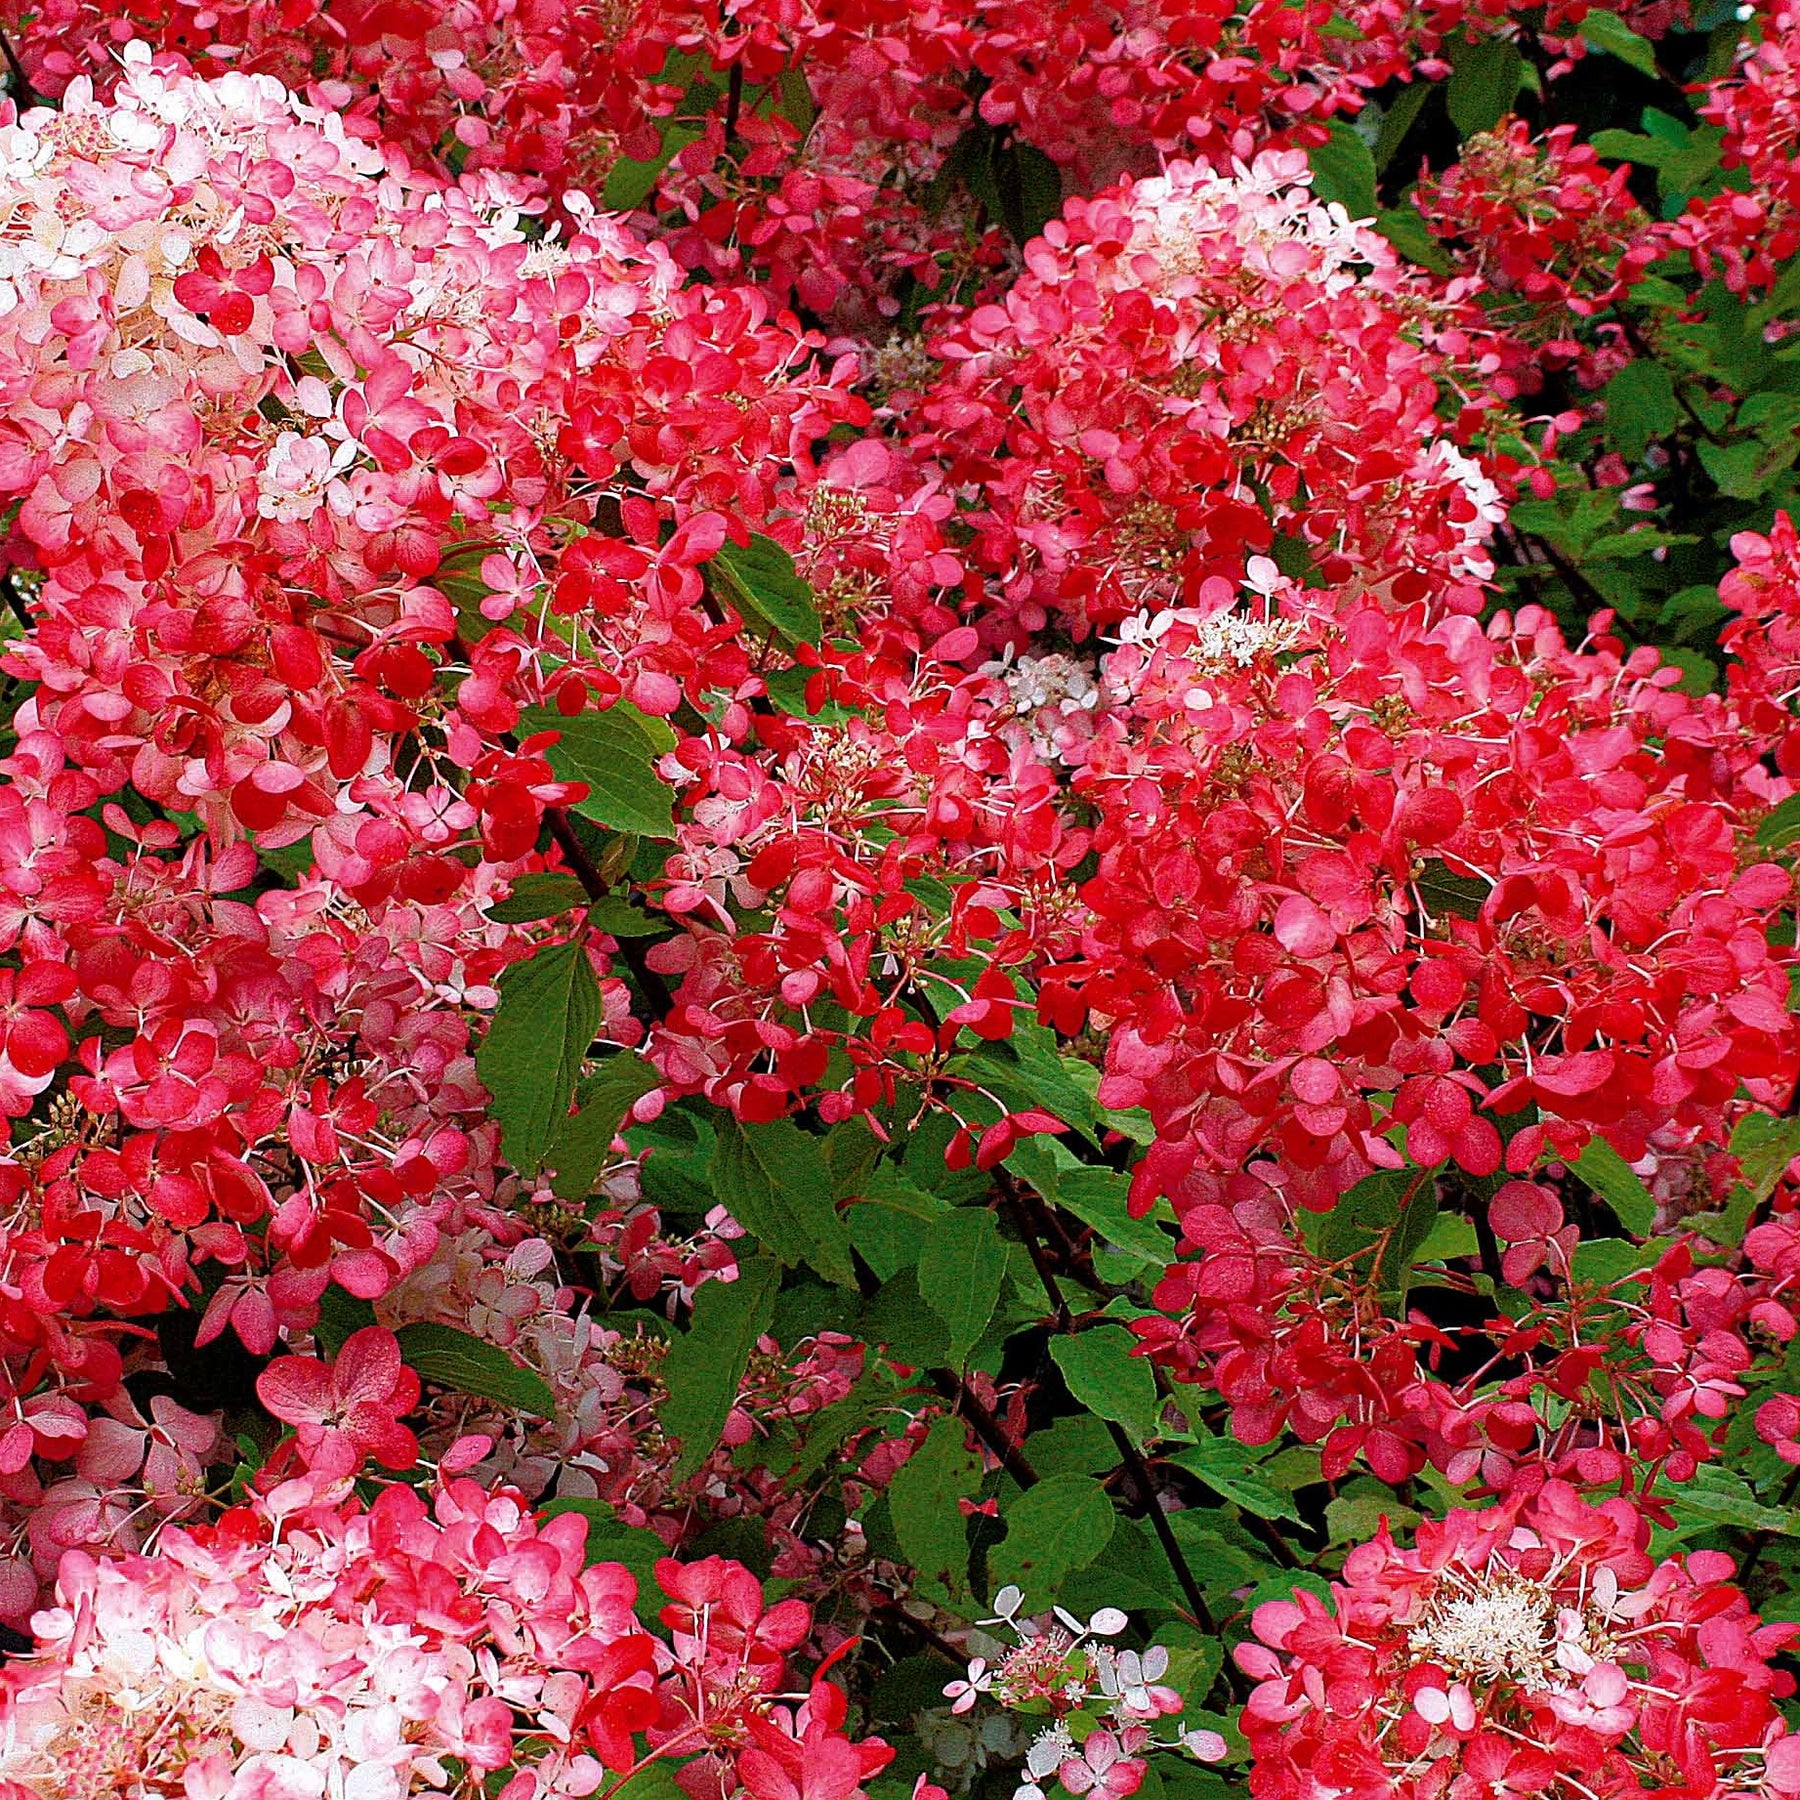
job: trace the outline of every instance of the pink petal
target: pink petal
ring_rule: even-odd
[[[1319,956],[1330,950],[1336,941],[1336,934],[1323,911],[1310,899],[1295,894],[1283,901],[1277,911],[1274,923],[1274,934],[1279,943],[1294,955],[1305,957]]]
[[[404,1366],[401,1350],[393,1333],[379,1326],[369,1326],[352,1333],[339,1350],[332,1372],[333,1387],[344,1403],[351,1406],[371,1402],[386,1402],[394,1390]]]
[[[331,1371],[318,1359],[289,1356],[276,1359],[257,1379],[257,1393],[263,1404],[273,1416],[291,1425],[322,1424],[334,1408],[334,1397]]]

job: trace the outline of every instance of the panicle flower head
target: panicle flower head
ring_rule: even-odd
[[[1551,1480],[1529,1499],[1420,1525],[1415,1549],[1401,1550],[1387,1533],[1351,1552],[1329,1605],[1308,1594],[1261,1606],[1253,1619],[1257,1642],[1239,1648],[1237,1661],[1258,1683],[1243,1713],[1259,1795],[1305,1795],[1314,1771],[1329,1770],[1348,1794],[1422,1796],[1532,1776],[1536,1791],[1577,1797],[1616,1785],[1653,1785],[1674,1769],[1709,1792],[1717,1778],[1755,1779],[1765,1738],[1782,1730],[1774,1704],[1794,1687],[1773,1660],[1797,1628],[1762,1624],[1730,1582],[1730,1559],[1710,1550],[1656,1561],[1647,1554],[1649,1524],[1628,1499],[1590,1506],[1567,1484]]]
[[[1008,1584],[994,1595],[995,1616],[980,1623],[1006,1626],[1015,1640],[991,1666],[985,1658],[971,1660],[966,1677],[945,1686],[955,1712],[968,1712],[984,1696],[1006,1710],[1032,1718],[1047,1718],[1026,1752],[1025,1779],[1015,1792],[1015,1800],[1044,1800],[1043,1782],[1054,1775],[1066,1792],[1077,1796],[1096,1790],[1122,1799],[1141,1786],[1151,1749],[1181,1749],[1205,1762],[1221,1759],[1227,1746],[1215,1732],[1191,1729],[1166,1742],[1155,1740],[1149,1727],[1184,1708],[1183,1696],[1161,1680],[1171,1665],[1168,1650],[1155,1644],[1142,1651],[1116,1650],[1108,1641],[1128,1628],[1128,1616],[1118,1608],[1104,1607],[1083,1622],[1060,1607],[1041,1617],[1022,1616],[1023,1590]]]
[[[0,1676],[0,1792],[57,1800],[101,1800],[177,1792],[218,1800],[347,1794],[385,1800],[458,1791],[464,1779],[511,1769],[510,1796],[587,1793],[646,1754],[640,1734],[653,1729],[662,1752],[744,1761],[743,1783],[764,1800],[782,1792],[756,1755],[803,1773],[851,1759],[845,1800],[887,1760],[878,1741],[852,1745],[828,1683],[794,1716],[770,1704],[811,1615],[792,1599],[765,1613],[757,1580],[734,1563],[660,1564],[657,1579],[686,1604],[720,1605],[719,1629],[668,1647],[638,1622],[636,1580],[618,1564],[583,1564],[584,1521],[568,1516],[540,1526],[515,1492],[446,1477],[428,1495],[393,1486],[368,1507],[311,1475],[193,1532],[169,1531],[154,1554],[97,1563],[79,1552],[65,1559],[54,1605],[36,1619],[37,1648]]]

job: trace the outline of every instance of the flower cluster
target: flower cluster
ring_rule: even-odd
[[[845,1736],[843,1698],[827,1681],[787,1697],[788,1656],[807,1636],[807,1608],[791,1599],[768,1609],[750,1572],[724,1560],[657,1564],[666,1641],[639,1621],[637,1582],[620,1564],[583,1564],[584,1520],[566,1516],[538,1526],[517,1493],[447,1476],[429,1496],[396,1484],[368,1506],[316,1481],[290,1483],[194,1532],[170,1531],[153,1555],[98,1563],[77,1553],[65,1560],[54,1605],[37,1619],[38,1649],[0,1677],[0,1793],[40,1800],[98,1800],[174,1792],[220,1800],[350,1794],[381,1800],[459,1791],[464,1780],[512,1769],[506,1800],[582,1795],[666,1757],[696,1756],[718,1788],[785,1800],[800,1775],[846,1800],[889,1759],[884,1744]]]
[[[1800,540],[1795,527],[1796,8],[1695,20],[1682,2],[985,0],[39,0],[0,11],[0,680],[0,1623],[33,1641],[0,1675],[0,1800],[594,1800],[654,1769],[692,1800],[857,1800],[892,1757],[924,1800],[1010,1759],[1020,1800],[1139,1792],[1159,1750],[1243,1763],[1256,1796],[1800,1798],[1780,1598],[1800,1450],[1800,949]],[[1215,1642],[1245,1633],[1242,1738],[1214,1711]],[[1593,133],[1619,68],[1658,103]]]
[[[1746,178],[1718,195],[1696,197],[1669,231],[1672,243],[1687,250],[1702,270],[1719,272],[1735,292],[1768,290],[1800,245],[1800,189],[1795,176],[1795,147],[1800,144],[1800,9],[1784,4],[1771,7],[1759,42],[1747,47],[1740,68],[1710,91],[1699,110],[1722,133],[1725,164]]]
[[[1008,1585],[995,1594],[996,1616],[979,1622],[984,1626],[1005,1625],[1016,1640],[992,1666],[980,1656],[969,1663],[966,1677],[945,1686],[955,1713],[967,1712],[983,1699],[1026,1717],[1050,1719],[1036,1733],[1025,1758],[1026,1779],[1017,1787],[1014,1800],[1044,1800],[1043,1783],[1053,1776],[1065,1793],[1121,1800],[1139,1790],[1148,1766],[1145,1753],[1154,1749],[1183,1749],[1203,1762],[1216,1762],[1227,1753],[1224,1738],[1210,1729],[1190,1727],[1169,1744],[1156,1741],[1152,1729],[1163,1718],[1183,1711],[1183,1696],[1163,1682],[1170,1662],[1168,1650],[1154,1644],[1143,1651],[1115,1650],[1107,1641],[1127,1629],[1126,1613],[1105,1607],[1083,1624],[1059,1607],[1050,1618],[1021,1617],[1022,1590]]]
[[[1458,269],[1472,274],[1504,304],[1510,300],[1522,309],[1514,328],[1532,337],[1567,344],[1567,315],[1588,319],[1622,298],[1662,252],[1649,221],[1628,190],[1629,165],[1607,169],[1592,146],[1579,140],[1574,126],[1559,126],[1535,140],[1523,121],[1511,120],[1500,130],[1471,137],[1459,162],[1416,187],[1413,199],[1432,234],[1461,252]]]
[[[1260,1797],[1305,1796],[1327,1787],[1356,1796],[1530,1792],[1573,1796],[1686,1783],[1688,1792],[1792,1794],[1800,1764],[1774,1702],[1792,1691],[1793,1678],[1771,1664],[1795,1628],[1761,1623],[1729,1581],[1730,1559],[1710,1551],[1656,1561],[1646,1553],[1648,1523],[1623,1499],[1590,1508],[1566,1484],[1550,1483],[1529,1504],[1462,1513],[1420,1528],[1417,1547],[1402,1551],[1385,1532],[1350,1555],[1329,1604],[1309,1593],[1260,1606],[1238,1663],[1257,1682],[1243,1716],[1257,1755],[1251,1790]]]

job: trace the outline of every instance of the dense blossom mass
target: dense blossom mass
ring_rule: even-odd
[[[933,0],[47,0],[0,8],[0,1117],[0,1800],[1047,1800],[1379,1800],[1799,1800],[1800,1344],[1800,535],[1800,9],[1790,5]]]
[[[1418,1548],[1400,1552],[1386,1535],[1350,1554],[1331,1610],[1306,1593],[1256,1610],[1256,1642],[1239,1648],[1239,1661],[1258,1682],[1245,1713],[1245,1730],[1261,1751],[1251,1789],[1259,1794],[1343,1793],[1408,1796],[1443,1792],[1654,1791],[1672,1776],[1695,1792],[1747,1790],[1787,1795],[1800,1783],[1800,1753],[1772,1704],[1795,1684],[1768,1662],[1795,1627],[1761,1625],[1728,1583],[1729,1559],[1707,1551],[1655,1563],[1645,1552],[1646,1525],[1624,1501],[1588,1508],[1567,1485],[1552,1481],[1526,1506],[1462,1512],[1420,1528]]]

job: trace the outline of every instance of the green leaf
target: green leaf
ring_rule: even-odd
[[[680,151],[700,136],[699,127],[672,123],[664,127],[660,148],[654,157],[639,160],[619,159],[609,171],[602,192],[602,203],[608,209],[616,211],[634,211],[649,198],[662,172]]]
[[[1790,316],[1800,301],[1800,261],[1790,260],[1785,265],[1765,297],[1753,311],[1753,317],[1764,324]]]
[[[918,1265],[918,1284],[923,1297],[949,1329],[951,1355],[959,1368],[985,1331],[997,1305],[1007,1257],[994,1214],[981,1207],[967,1207],[952,1211],[929,1225]]]
[[[1376,191],[1377,169],[1371,148],[1353,127],[1342,121],[1334,121],[1327,141],[1308,152],[1313,175],[1312,190],[1320,200],[1341,204],[1353,220],[1372,219],[1378,210]]]
[[[863,1194],[888,1171],[878,1167],[882,1145],[864,1119],[855,1116],[829,1128],[822,1142],[832,1195],[835,1200],[847,1200]]]
[[[755,1345],[772,1321],[781,1268],[773,1259],[757,1257],[742,1265],[736,1281],[707,1280],[697,1291],[689,1328],[671,1343],[661,1370],[669,1394],[660,1411],[662,1428],[680,1441],[681,1452],[669,1474],[673,1483],[684,1481],[702,1466],[719,1442]]]
[[[1046,1427],[1031,1432],[1028,1449],[1033,1467],[1041,1475],[1071,1472],[1100,1475],[1118,1467],[1122,1459],[1116,1441],[1101,1419],[1085,1413],[1062,1415]]]
[[[1065,1473],[1042,1480],[1018,1496],[1005,1510],[1007,1536],[988,1554],[988,1574],[993,1589],[1016,1583],[1027,1594],[1027,1610],[1035,1610],[1055,1597],[1059,1584],[1069,1573],[1092,1564],[1105,1549],[1113,1534],[1116,1516],[1106,1490],[1093,1477]]]
[[[1343,1493],[1329,1501],[1326,1510],[1326,1525],[1328,1544],[1358,1543],[1373,1539],[1384,1519],[1392,1529],[1400,1530],[1418,1523],[1421,1516],[1416,1510],[1403,1504],[1391,1490],[1375,1482],[1359,1478]]]
[[[1703,439],[1694,446],[1700,462],[1724,495],[1732,499],[1753,500],[1762,496],[1782,466],[1771,457],[1767,446],[1756,440],[1719,444]]]
[[[1012,139],[995,161],[995,183],[1000,196],[1005,222],[1016,243],[1022,245],[1041,234],[1046,224],[1060,212],[1063,198],[1061,174],[1056,164],[1038,148],[1020,139]]]
[[[1267,1553],[1254,1553],[1225,1534],[1237,1523],[1231,1514],[1216,1508],[1185,1508],[1168,1516],[1173,1534],[1190,1568],[1205,1589],[1215,1591],[1250,1585],[1262,1575]]]
[[[744,1126],[728,1113],[720,1116],[712,1172],[717,1199],[788,1268],[805,1262],[829,1281],[854,1287],[856,1279],[848,1231],[835,1206],[824,1144],[785,1119]]]
[[[651,838],[667,839],[673,836],[673,794],[656,772],[654,764],[676,746],[675,732],[663,721],[645,715],[622,700],[602,712],[583,713],[569,718],[545,708],[526,709],[518,728],[523,737],[554,730],[562,736],[545,754],[559,779],[585,783],[589,793],[573,810],[601,825]]]
[[[1259,1518],[1302,1522],[1291,1497],[1275,1489],[1256,1466],[1249,1450],[1234,1439],[1210,1436],[1179,1452],[1173,1460],[1218,1494]]]
[[[427,1381],[549,1419],[555,1415],[554,1395],[541,1376],[514,1363],[500,1348],[455,1328],[432,1322],[420,1322],[401,1327],[396,1335],[405,1363]]]
[[[1468,1219],[1453,1213],[1440,1213],[1414,1252],[1414,1263],[1443,1262],[1478,1254],[1478,1240],[1473,1224]]]
[[[1083,1083],[1076,1071],[1090,1066],[1059,1052],[1054,1034],[1022,1017],[1016,1019],[1012,1038],[951,1059],[947,1072],[971,1076],[1013,1112],[1037,1108],[1048,1111],[1093,1142],[1097,1142],[1099,1111],[1094,1095]]]
[[[1061,176],[1054,163],[1037,148],[1002,134],[980,120],[959,136],[929,188],[925,204],[932,218],[939,215],[958,181],[1005,229],[1016,245],[1022,245],[1037,235],[1061,207]]]
[[[1132,1218],[1126,1204],[1130,1178],[1109,1170],[1087,1167],[1064,1172],[1058,1181],[1055,1199],[1060,1206],[1097,1232],[1111,1245],[1163,1265],[1172,1260],[1173,1239],[1152,1217]]]
[[[1024,1076],[1030,1104],[1048,1109],[1091,1143],[1100,1143],[1104,1114],[1097,1101],[1099,1071],[1078,1056],[1064,1053],[1058,1046],[1054,1034],[1030,1021],[1028,1015],[1016,1019],[1012,1047]]]
[[[1377,1171],[1356,1184],[1329,1214],[1307,1216],[1302,1225],[1320,1253],[1333,1261],[1368,1253],[1373,1259],[1368,1275],[1381,1292],[1404,1292],[1418,1249],[1431,1230],[1438,1213],[1437,1183],[1431,1171],[1409,1168]]]
[[[1186,1603],[1170,1560],[1147,1522],[1115,1514],[1115,1525],[1103,1559],[1088,1568],[1071,1573],[1059,1587],[1058,1600],[1073,1612],[1090,1612],[1108,1604],[1170,1618],[1180,1615]],[[1260,1570],[1260,1556],[1241,1553],[1214,1530],[1201,1535],[1193,1529],[1195,1521],[1234,1528],[1235,1522],[1222,1512],[1184,1511],[1169,1515],[1178,1543],[1203,1590],[1223,1601],[1233,1586],[1248,1584]],[[1169,1641],[1165,1630],[1157,1630],[1158,1640]],[[1236,1610],[1222,1604],[1220,1611]]]
[[[1658,647],[1659,654],[1665,666],[1681,669],[1682,675],[1677,691],[1690,694],[1702,694],[1716,690],[1719,672],[1718,663],[1694,650],[1678,646],[1663,645]]]
[[[1437,919],[1448,916],[1471,920],[1478,917],[1490,891],[1489,883],[1479,878],[1456,873],[1439,860],[1431,858],[1413,884],[1427,911]]]
[[[1648,1270],[1666,1244],[1666,1240],[1653,1240],[1646,1246],[1630,1240],[1614,1238],[1583,1239],[1577,1246],[1571,1260],[1572,1277],[1579,1282],[1595,1285],[1605,1285]]]
[[[947,1327],[937,1311],[924,1301],[914,1269],[906,1266],[884,1281],[878,1293],[869,1299],[862,1310],[856,1335],[868,1344],[884,1348],[890,1360],[911,1367],[938,1367],[947,1363],[951,1354]]]
[[[1758,824],[1753,835],[1755,844],[1764,849],[1783,849],[1800,837],[1800,794],[1795,794],[1778,803]]]
[[[817,117],[817,107],[812,97],[806,72],[799,68],[790,68],[783,71],[778,78],[777,84],[781,97],[779,112],[795,126],[802,139],[810,132]]]
[[[1654,1230],[1655,1200],[1642,1181],[1613,1147],[1603,1139],[1595,1136],[1572,1166],[1579,1177],[1610,1206],[1624,1228],[1639,1237],[1649,1237]]]
[[[1419,113],[1435,90],[1433,84],[1415,78],[1383,113],[1373,153],[1374,166],[1377,172],[1384,172],[1400,149]]]
[[[582,1064],[603,1018],[597,981],[582,943],[571,941],[548,947],[504,970],[500,978],[500,1005],[476,1056],[477,1073],[492,1097],[492,1113],[500,1123],[505,1157],[522,1174],[535,1171],[563,1128]]]
[[[588,922],[592,927],[620,941],[656,935],[668,929],[668,920],[645,914],[619,895],[607,894],[594,901],[588,910]]]
[[[1615,128],[1607,128],[1594,133],[1589,141],[1596,154],[1604,157],[1632,162],[1651,167],[1659,167],[1679,152],[1677,148],[1655,137]]]
[[[1800,1155],[1800,1118],[1752,1112],[1741,1119],[1732,1132],[1729,1150],[1740,1161],[1742,1177],[1741,1190],[1749,1195],[1750,1205],[1745,1210],[1746,1224],[1750,1212],[1767,1199],[1796,1155]]]
[[[622,1052],[610,1058],[596,1075],[582,1081],[576,1092],[577,1111],[561,1128],[545,1158],[556,1170],[552,1190],[563,1201],[581,1200],[590,1193],[597,1171],[635,1101],[659,1086],[662,1079],[652,1064],[634,1052]]]
[[[1292,1444],[1264,1455],[1258,1466],[1259,1473],[1269,1485],[1282,1492],[1293,1493],[1322,1480],[1322,1454],[1317,1445]]]
[[[956,1501],[975,1492],[982,1479],[982,1462],[965,1448],[966,1427],[958,1416],[942,1416],[932,1425],[929,1436],[893,1477],[888,1489],[892,1524],[901,1547],[918,1578],[958,1596],[967,1594],[969,1549],[967,1522]]]
[[[810,586],[797,574],[791,554],[777,542],[760,534],[751,534],[748,546],[740,547],[728,540],[713,557],[711,567],[722,576],[733,603],[748,624],[792,643],[820,643],[821,625]]]
[[[741,1514],[714,1523],[683,1543],[684,1559],[699,1559],[716,1555],[744,1565],[765,1582],[771,1578],[774,1553],[770,1543],[770,1534],[763,1518]]]
[[[1662,363],[1651,360],[1637,360],[1624,365],[1603,388],[1607,428],[1624,456],[1633,463],[1641,460],[1649,444],[1675,431],[1679,416],[1672,375]]]
[[[1491,130],[1510,109],[1525,78],[1525,63],[1515,44],[1495,36],[1475,42],[1461,41],[1451,48],[1453,71],[1446,89],[1447,108],[1455,125],[1464,138]]]
[[[333,1283],[325,1289],[319,1299],[319,1319],[314,1328],[314,1337],[319,1353],[328,1359],[333,1358],[345,1340],[357,1330],[378,1324],[371,1302],[353,1296]]]
[[[1153,1370],[1145,1360],[1132,1354],[1137,1339],[1122,1326],[1102,1325],[1052,1339],[1051,1352],[1074,1399],[1089,1411],[1126,1429],[1140,1447],[1160,1434],[1160,1410]]]
[[[1269,1571],[1240,1602],[1245,1617],[1253,1615],[1256,1608],[1269,1601],[1289,1601],[1298,1592],[1311,1592],[1329,1604],[1332,1600],[1331,1584],[1322,1574],[1308,1569]]]
[[[1422,267],[1446,275],[1450,268],[1449,260],[1417,211],[1409,206],[1381,210],[1376,219],[1376,229],[1401,256]]]
[[[852,1244],[883,1281],[918,1261],[931,1222],[950,1210],[947,1202],[914,1186],[890,1166],[884,1166],[863,1184],[863,1192],[848,1210],[847,1222]]]
[[[1676,1534],[1681,1537],[1721,1524],[1794,1536],[1796,1515],[1789,1509],[1770,1507],[1757,1500],[1746,1480],[1738,1473],[1718,1463],[1701,1465],[1690,1481],[1668,1490],[1668,1501],[1677,1521]]]
[[[1654,50],[1650,42],[1632,30],[1616,13],[1598,5],[1585,16],[1579,28],[1581,37],[1591,48],[1612,55],[1648,76],[1655,77],[1658,73]]]
[[[556,916],[584,905],[587,899],[586,891],[575,877],[559,873],[528,873],[513,880],[508,898],[488,908],[488,916],[499,923],[526,923]]]
[[[641,1163],[644,1198],[662,1209],[702,1216],[716,1204],[712,1168],[717,1141],[716,1129],[707,1115],[668,1108],[651,1125],[633,1124],[627,1136],[634,1149],[649,1153]]]
[[[681,1765],[664,1757],[651,1762],[621,1782],[612,1791],[612,1800],[686,1800],[686,1792],[675,1780],[675,1770]]]

